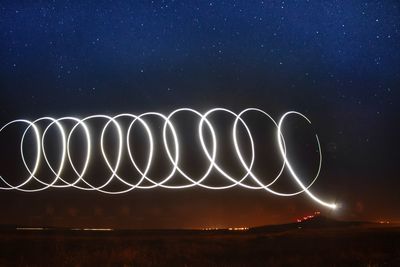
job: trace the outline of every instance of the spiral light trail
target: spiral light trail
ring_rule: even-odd
[[[320,144],[317,134],[315,138],[318,146],[319,158],[318,169],[316,175],[308,185],[304,184],[294,169],[286,154],[286,148],[282,129],[285,119],[289,116],[298,116],[310,124],[310,120],[304,115],[295,111],[286,112],[277,122],[265,111],[255,108],[248,108],[237,114],[230,110],[223,108],[215,108],[202,113],[190,108],[181,108],[173,111],[167,115],[156,112],[149,112],[138,115],[124,113],[113,117],[105,115],[94,115],[81,119],[74,117],[66,117],[58,118],[44,117],[31,121],[23,119],[19,119],[9,122],[0,128],[0,137],[7,127],[14,124],[26,124],[20,143],[20,153],[23,164],[29,174],[27,178],[15,186],[1,175],[0,179],[3,183],[2,190],[17,190],[25,192],[36,192],[51,188],[61,188],[72,187],[83,190],[93,190],[109,194],[119,194],[128,192],[134,189],[149,189],[159,187],[173,189],[181,189],[196,186],[216,190],[239,186],[249,189],[262,189],[279,196],[292,196],[304,193],[320,205],[333,209],[338,206],[334,203],[328,203],[313,194],[309,189],[318,177],[321,169],[322,157]],[[242,116],[249,112],[259,113],[271,120],[276,128],[276,138],[282,160],[282,166],[276,177],[269,184],[264,184],[254,173],[252,169],[255,158],[255,148],[253,138],[249,128]],[[180,144],[176,129],[171,121],[172,117],[181,112],[189,112],[199,117],[198,130],[198,137],[204,154],[209,162],[208,168],[200,178],[194,178],[183,171],[180,165]],[[216,112],[231,114],[235,119],[232,129],[232,137],[236,155],[246,173],[241,177],[232,177],[216,161],[218,144],[215,129],[207,117]],[[103,119],[107,121],[101,131],[100,144],[101,154],[112,175],[101,186],[95,186],[89,182],[85,176],[92,157],[92,136],[86,122],[95,119]],[[160,118],[164,121],[162,129],[162,142],[172,168],[171,172],[165,178],[157,178],[158,182],[149,176],[154,156],[154,135],[145,119],[150,116],[154,116]],[[130,139],[132,128],[138,123],[142,124],[148,140],[148,154],[146,163],[144,168],[140,168],[134,159]],[[84,131],[86,146],[85,157],[83,167],[79,169],[73,161],[71,153],[71,138],[78,128]],[[61,137],[59,159],[59,163],[56,167],[51,163],[46,152],[46,137],[48,132],[53,126],[57,129]],[[130,162],[140,177],[136,183],[129,183],[127,177],[122,177],[119,172],[123,148],[127,149]],[[286,167],[291,177],[299,188],[297,192],[288,193],[272,190],[271,186],[279,179]],[[104,145],[104,136],[111,125],[117,132],[117,156],[113,165]],[[246,161],[238,144],[237,131],[238,123],[243,126],[251,146],[251,159]],[[29,130],[33,131],[35,139],[35,158],[33,167],[28,166],[24,149],[24,141]],[[211,186],[204,183],[214,169],[230,183],[224,186]],[[38,176],[38,168],[44,162],[49,168],[54,176],[51,182],[46,182]],[[72,182],[67,182],[63,175],[66,164],[70,165],[77,178]],[[115,191],[106,188],[112,181],[117,181],[124,185],[127,189]],[[167,183],[179,175],[184,177],[188,183],[183,185],[171,185]],[[128,129],[124,133],[118,119],[127,118],[131,119]],[[211,145],[207,147],[204,135],[205,127],[211,137]],[[63,124],[67,121],[71,121],[75,124],[68,132]],[[41,187],[33,189],[27,187],[33,182],[39,183]],[[172,135],[173,144],[168,143],[167,128]],[[247,178],[251,179],[257,185],[249,185],[243,182]],[[37,124],[42,121],[49,122],[42,130]],[[170,152],[172,146],[175,153]]]

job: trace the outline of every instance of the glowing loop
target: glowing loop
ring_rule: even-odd
[[[59,188],[72,187],[83,190],[93,190],[109,194],[116,194],[125,193],[134,189],[149,189],[157,187],[176,189],[198,186],[213,190],[224,189],[239,186],[250,189],[262,189],[279,196],[293,196],[304,192],[313,200],[319,204],[332,209],[336,209],[336,204],[326,202],[317,197],[309,190],[320,174],[322,159],[320,143],[317,135],[315,135],[319,153],[319,162],[317,172],[310,184],[305,185],[293,168],[286,154],[286,148],[282,129],[284,121],[289,115],[296,115],[311,124],[310,120],[304,115],[295,111],[289,111],[280,118],[278,123],[265,111],[255,108],[248,108],[237,114],[230,110],[222,108],[215,108],[208,111],[203,114],[193,109],[187,108],[183,108],[172,111],[168,116],[155,112],[149,112],[138,115],[128,114],[122,114],[112,117],[104,115],[94,115],[81,119],[73,117],[64,117],[57,119],[49,117],[42,117],[32,122],[28,120],[20,119],[9,122],[0,129],[0,133],[12,124],[21,123],[28,125],[23,133],[20,144],[20,153],[23,164],[29,175],[23,182],[13,185],[1,176],[0,177],[5,186],[0,186],[4,190],[17,190],[27,192],[36,192],[51,188]],[[268,118],[276,128],[276,136],[282,162],[280,170],[270,183],[264,185],[252,170],[255,159],[255,150],[253,137],[248,126],[242,118],[244,114],[250,112],[259,113]],[[194,178],[184,172],[179,164],[180,156],[180,145],[177,131],[172,123],[171,118],[180,112],[187,112],[199,117],[198,132],[200,144],[209,164],[204,174],[199,178]],[[246,171],[242,177],[236,178],[227,173],[216,161],[218,144],[216,132],[208,118],[215,112],[223,112],[233,116],[235,120],[232,129],[232,137],[236,154],[242,166]],[[100,145],[102,156],[111,174],[104,184],[94,187],[85,177],[91,159],[92,141],[91,133],[86,122],[95,119],[107,120],[101,132]],[[163,120],[162,136],[164,148],[172,167],[171,172],[159,182],[149,176],[154,154],[154,140],[152,131],[144,118],[151,116],[156,117]],[[148,154],[145,168],[141,169],[134,159],[131,147],[131,131],[138,122],[145,130],[148,141]],[[46,150],[46,137],[50,128],[56,126],[61,138],[61,152],[58,166],[54,167],[50,162]],[[82,168],[78,169],[71,156],[71,139],[79,127],[84,131],[86,146],[85,157]],[[138,182],[130,183],[126,177],[121,177],[118,173],[121,161],[124,141],[124,133],[127,151],[131,164],[140,175]],[[272,190],[271,186],[279,179],[286,167],[300,190],[292,193],[285,193]],[[111,163],[104,147],[104,137],[110,125],[117,131],[117,154],[115,164]],[[26,135],[31,129],[35,134],[36,156],[33,168],[28,166],[24,150],[24,143]],[[246,134],[251,146],[251,158],[247,163],[238,144],[237,129],[238,124],[244,127]],[[211,186],[204,183],[209,176],[214,169],[231,183],[224,186]],[[50,183],[44,181],[37,177],[38,169],[42,158],[55,177]],[[67,160],[77,178],[73,182],[69,182],[61,176]],[[116,191],[107,190],[107,186],[115,180],[125,185],[127,189]],[[186,179],[188,183],[183,185],[172,185],[168,184],[178,174]],[[128,118],[132,120],[126,132],[123,133],[121,125],[117,120],[121,118]],[[204,137],[205,127],[211,136],[211,147],[207,146]],[[50,122],[40,135],[38,123],[45,120]],[[26,188],[33,180],[42,185],[42,187],[33,189]],[[171,145],[168,141],[167,129],[172,135],[174,153],[171,152]],[[63,123],[67,121],[75,123],[68,133]],[[243,182],[249,178],[255,182],[256,186],[249,185]]]

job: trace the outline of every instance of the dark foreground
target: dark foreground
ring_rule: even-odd
[[[262,229],[237,232],[229,231],[115,231],[107,232],[50,230],[46,231],[28,231],[4,230],[0,232],[0,266],[400,266],[400,227],[384,227],[377,225],[367,226],[359,226],[310,229],[305,228],[274,231]]]

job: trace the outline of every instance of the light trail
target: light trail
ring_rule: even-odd
[[[9,126],[15,124],[23,124],[27,125],[21,138],[20,145],[20,151],[22,162],[29,175],[25,180],[14,186],[0,175],[0,179],[4,184],[0,189],[5,190],[16,190],[26,192],[36,192],[51,188],[64,188],[71,187],[83,190],[96,191],[108,194],[119,194],[128,192],[134,189],[150,189],[158,187],[173,189],[181,189],[196,186],[214,190],[219,190],[239,186],[249,189],[264,190],[275,195],[288,197],[304,193],[317,203],[328,208],[335,209],[337,205],[323,200],[312,193],[310,189],[319,176],[322,162],[322,155],[320,143],[317,134],[315,137],[318,148],[319,156],[318,168],[316,174],[308,185],[304,184],[294,169],[286,154],[286,148],[284,136],[282,130],[285,119],[289,116],[297,116],[311,124],[310,120],[304,115],[295,111],[289,111],[282,115],[278,123],[265,111],[255,108],[248,108],[237,114],[226,108],[215,108],[202,113],[190,108],[181,108],[173,111],[167,115],[156,112],[149,112],[137,115],[125,113],[112,117],[100,114],[91,116],[81,119],[74,117],[66,117],[58,118],[44,117],[31,121],[23,119],[19,119],[9,122],[0,128],[0,135]],[[265,184],[254,174],[252,170],[255,159],[255,149],[253,137],[248,126],[242,117],[247,112],[253,112],[261,114],[269,119],[276,128],[276,137],[282,163],[280,170],[270,183]],[[181,112],[187,112],[195,115],[199,118],[198,129],[198,137],[204,154],[209,162],[207,169],[200,178],[194,178],[183,171],[180,165],[180,143],[176,129],[171,121],[172,117]],[[232,137],[236,155],[246,172],[242,177],[236,178],[228,174],[216,161],[218,145],[216,132],[208,117],[215,112],[225,113],[233,116],[235,120],[232,129]],[[100,144],[101,154],[111,174],[103,185],[97,186],[90,183],[85,176],[92,157],[92,134],[86,122],[100,119],[107,121],[101,131]],[[154,135],[145,119],[147,117],[156,117],[163,120],[162,135],[162,142],[172,168],[170,173],[165,177],[156,179],[160,181],[148,176],[154,157]],[[148,141],[148,154],[145,168],[140,168],[134,159],[130,139],[132,128],[138,123],[144,127]],[[71,154],[71,139],[79,127],[84,131],[86,145],[83,166],[80,170],[73,161]],[[46,149],[46,137],[49,129],[56,126],[61,138],[59,160],[59,164],[55,167],[50,163]],[[130,162],[140,176],[138,182],[130,184],[128,177],[121,177],[118,173],[122,158],[123,148],[127,149]],[[291,177],[299,188],[298,191],[290,193],[273,190],[271,186],[280,178],[285,168],[289,171]],[[114,164],[112,164],[104,146],[104,137],[110,125],[117,131],[117,156]],[[33,128],[35,139],[36,154],[34,166],[30,168],[27,163],[24,148],[24,143],[27,132]],[[250,142],[251,154],[250,160],[246,161],[238,144],[237,131],[238,123],[243,126]],[[212,186],[203,184],[213,170],[215,170],[231,184],[223,186]],[[37,175],[40,164],[44,162],[55,176],[53,180],[47,183]],[[77,177],[72,183],[62,177],[65,164],[69,164]],[[106,188],[114,179],[127,186],[126,190],[112,191]],[[189,182],[183,185],[172,185],[166,184],[179,175],[183,177]],[[118,119],[127,118],[131,119],[128,129],[124,133]],[[204,124],[211,137],[211,145],[207,147],[204,135]],[[171,152],[171,146],[168,142],[167,128],[172,135],[174,155]],[[40,188],[31,189],[27,188],[34,181],[42,184]],[[38,123],[44,121],[50,121],[41,133]],[[75,123],[68,132],[63,124],[67,121]],[[243,182],[248,178],[253,180],[257,185],[249,185]],[[124,136],[126,145],[124,146]]]

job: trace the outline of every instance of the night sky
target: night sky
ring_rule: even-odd
[[[44,2],[27,4],[4,0],[0,4],[0,126],[16,118],[34,119],[44,116],[72,116],[83,117],[99,113],[111,115],[126,112],[137,114],[149,111],[168,113],[177,108],[188,107],[204,111],[214,107],[226,107],[238,112],[247,107],[259,107],[277,118],[288,110],[295,110],[308,115],[321,142],[323,157],[322,173],[311,190],[321,197],[341,204],[341,208],[334,212],[321,207],[304,195],[288,198],[279,198],[261,190],[256,191],[239,188],[217,191],[195,188],[181,191],[164,189],[134,190],[124,195],[112,196],[73,189],[53,189],[38,193],[25,193],[14,191],[0,191],[0,224],[40,225],[82,227],[171,228],[250,226],[291,221],[298,217],[319,210],[324,214],[340,219],[400,221],[400,188],[398,156],[400,145],[398,137],[400,68],[400,6],[398,1],[142,1]],[[0,174],[18,172],[16,162],[10,161],[4,145],[11,142],[0,135],[1,154]],[[316,147],[311,135],[299,134],[307,146]],[[306,166],[315,161],[315,156],[309,160],[299,157]],[[279,155],[265,155],[267,163]],[[232,117],[224,116],[220,121],[233,122]],[[236,163],[228,160],[227,168],[234,168]],[[186,170],[195,169],[189,161]]]

